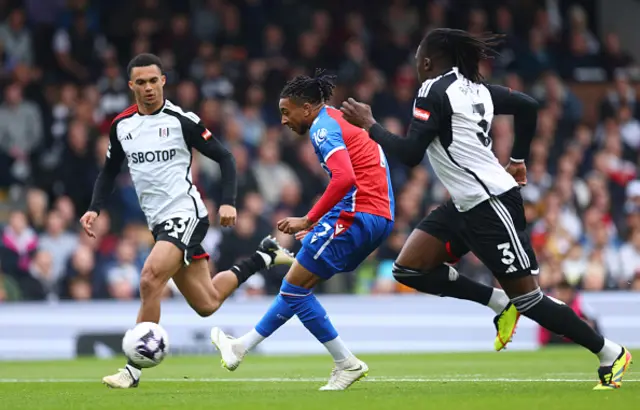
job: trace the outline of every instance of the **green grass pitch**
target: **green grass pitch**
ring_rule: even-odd
[[[215,409],[242,410],[246,409],[363,410],[463,409],[512,410],[517,409],[572,410],[601,409],[606,408],[631,409],[640,407],[640,377],[634,375],[632,366],[621,389],[614,391],[591,391],[596,382],[597,360],[587,352],[572,348],[535,352],[393,355],[361,355],[370,367],[369,377],[344,392],[322,392],[316,391],[328,378],[332,365],[329,356],[281,357],[249,356],[238,370],[232,373],[220,368],[218,357],[211,356],[189,357],[169,357],[160,366],[145,371],[139,389],[111,390],[100,384],[101,377],[114,372],[123,365],[123,360],[106,360],[84,359],[69,361],[31,362],[0,362],[0,409],[177,409]]]

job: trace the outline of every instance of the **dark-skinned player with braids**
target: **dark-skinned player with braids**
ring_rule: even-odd
[[[539,267],[526,230],[526,221],[519,187],[526,184],[526,168],[523,162],[528,159],[531,140],[535,134],[538,103],[528,95],[497,85],[485,83],[479,71],[479,63],[495,54],[493,47],[501,40],[500,36],[488,34],[477,37],[465,31],[450,29],[437,29],[428,33],[421,42],[416,53],[416,68],[421,85],[414,103],[413,116],[406,139],[392,134],[376,122],[369,106],[350,99],[342,104],[341,110],[345,119],[367,131],[370,138],[382,146],[384,151],[410,166],[419,165],[426,151],[437,176],[450,193],[451,199],[430,213],[417,227],[408,239],[394,264],[393,273],[399,282],[425,293],[467,300],[503,309],[494,320],[499,331],[494,346],[500,351],[510,339],[520,313],[554,333],[567,337],[595,354],[600,362],[596,390],[618,389],[632,356],[627,349],[603,337],[577,316],[570,307],[543,294],[537,282]],[[492,143],[489,132],[494,115],[513,115],[515,135],[510,162],[506,169],[501,166],[491,149]],[[491,288],[460,275],[450,264],[471,250],[492,272],[504,291]]]
[[[387,161],[380,146],[369,138],[365,131],[346,122],[338,110],[326,104],[333,92],[333,78],[318,72],[315,77],[299,76],[287,83],[281,93],[279,104],[283,124],[302,138],[309,139],[322,166],[330,177],[330,182],[323,195],[305,216],[286,218],[278,222],[278,230],[295,236],[302,241],[302,248],[284,279],[279,294],[268,311],[254,329],[238,339],[229,338],[219,329],[212,330],[212,340],[221,353],[223,366],[234,371],[240,364],[246,354],[295,315],[333,357],[335,364],[328,382],[319,390],[344,390],[367,374],[368,366],[352,354],[338,335],[323,307],[313,294],[313,289],[320,281],[328,279],[337,274],[353,271],[377,248],[383,243],[392,231],[394,218],[394,200]]]

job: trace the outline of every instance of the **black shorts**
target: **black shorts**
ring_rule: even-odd
[[[523,202],[519,188],[514,188],[502,194],[485,201],[466,212],[459,212],[450,199],[432,212],[416,227],[445,243],[453,263],[471,250],[497,278],[506,277],[520,277],[538,273],[538,264],[526,227],[526,221]]]
[[[155,226],[152,232],[155,241],[166,241],[172,243],[184,252],[184,261],[187,266],[192,261],[198,259],[209,258],[209,256],[203,248],[201,244],[207,233],[209,226],[208,217],[199,218],[193,217],[191,218],[179,217],[167,220]]]

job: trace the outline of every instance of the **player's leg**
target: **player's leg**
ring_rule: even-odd
[[[183,251],[174,244],[160,239],[154,246],[143,267],[140,278],[140,294],[141,304],[136,323],[147,322],[159,323],[160,317],[160,305],[162,294],[170,278],[182,267],[183,261]]]
[[[160,307],[162,294],[169,280],[182,266],[184,251],[171,242],[159,239],[154,246],[143,267],[140,280],[140,292],[141,304],[136,323],[147,322],[158,323],[160,318]],[[125,367],[114,374],[103,378],[103,383],[112,388],[126,388],[137,387],[143,370],[130,360]]]
[[[236,339],[232,338],[224,333],[220,328],[214,327],[211,332],[211,337],[212,341],[218,348],[221,354],[222,366],[231,371],[236,370],[248,352],[252,350],[272,334],[294,316],[295,314],[280,293],[274,300],[270,307],[255,327],[242,336]],[[330,237],[332,226],[336,220],[336,216],[325,216],[318,224],[317,223],[302,241],[303,248],[311,246],[318,247]]]
[[[296,260],[283,281],[280,292],[267,312],[254,329],[238,339],[233,339],[227,336],[218,328],[212,329],[212,340],[221,352],[223,366],[229,370],[235,370],[248,352],[269,336],[295,314],[303,324],[327,349],[334,359],[335,367],[330,382],[322,390],[344,390],[360,378],[366,375],[368,367],[351,353],[336,331],[329,318],[326,311],[311,290],[323,279],[308,270]]]
[[[368,366],[351,352],[339,335],[328,316],[326,311],[311,291],[322,278],[315,274],[296,261],[286,276],[281,287],[280,294],[285,301],[303,324],[314,336],[319,342],[323,344],[334,360],[334,368],[327,384],[321,387],[320,390],[344,390],[368,374]],[[324,274],[325,278],[332,275]]]
[[[393,267],[393,274],[397,281],[418,291],[443,297],[449,297],[476,302],[492,309],[496,314],[494,321],[497,333],[494,345],[496,350],[502,350],[511,339],[517,325],[519,317],[517,310],[510,305],[508,296],[503,290],[484,285],[459,274],[455,268],[444,263],[454,263],[469,251],[467,246],[457,233],[462,227],[458,225],[462,219],[452,202],[448,201],[429,214],[412,233],[403,247]]]
[[[458,273],[454,267],[444,264],[453,262],[452,254],[446,250],[454,240],[444,243],[434,236],[420,229],[415,229],[409,237],[395,262],[393,269],[394,278],[401,283],[422,292],[443,297],[451,297],[475,302],[492,308],[496,313],[500,313],[508,304],[508,298],[502,290],[493,288],[472,280]]]
[[[353,255],[359,255],[354,251],[357,245],[370,248],[369,254],[390,234],[392,223],[381,218],[373,220],[365,220],[368,216],[359,213],[360,219],[354,225],[347,215],[336,221],[336,215],[324,218],[303,240],[303,247],[283,282],[280,293],[265,316],[254,329],[239,339],[234,340],[227,337],[218,329],[214,329],[218,338],[217,344],[223,357],[223,364],[232,371],[239,365],[246,352],[271,334],[295,314],[307,328],[327,349],[333,357],[336,364],[328,384],[322,387],[322,390],[344,390],[356,381],[365,376],[368,369],[365,363],[357,359],[347,348],[328,318],[324,309],[312,292],[313,287],[321,280],[330,278],[333,274],[358,265],[361,261],[353,261]],[[334,236],[333,229],[338,223],[347,228],[338,236]],[[358,244],[364,230],[370,230],[367,241]]]
[[[187,250],[187,258],[189,265],[184,266],[173,276],[174,282],[189,304],[200,316],[207,317],[214,313],[232,293],[254,273],[274,265],[285,264],[291,265],[294,259],[292,255],[278,244],[276,240],[270,237],[265,237],[255,253],[241,261],[230,270],[220,272],[212,277],[206,260],[208,256],[201,246],[197,245]]]
[[[474,222],[469,225],[470,231],[466,237],[471,248],[495,275],[509,296],[513,304],[522,315],[526,316],[554,333],[567,337],[597,355],[600,360],[599,375],[601,382],[596,388],[606,389],[619,387],[624,373],[631,360],[631,355],[625,348],[603,337],[584,321],[568,306],[543,294],[538,285],[535,275],[539,269],[526,229],[526,224],[521,196],[518,190],[513,190],[497,198],[493,198],[474,209],[466,219]]]

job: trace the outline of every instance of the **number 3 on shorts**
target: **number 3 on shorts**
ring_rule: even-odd
[[[513,252],[511,250],[511,244],[508,242],[504,243],[502,243],[498,245],[497,246],[498,249],[502,251],[502,256],[503,256],[501,260],[502,263],[508,266],[512,264],[515,260],[515,256]]]
[[[185,232],[187,224],[188,224],[189,218],[176,218],[172,220],[171,219],[167,221],[165,225],[165,229],[168,233],[169,236],[179,239],[179,235]]]

